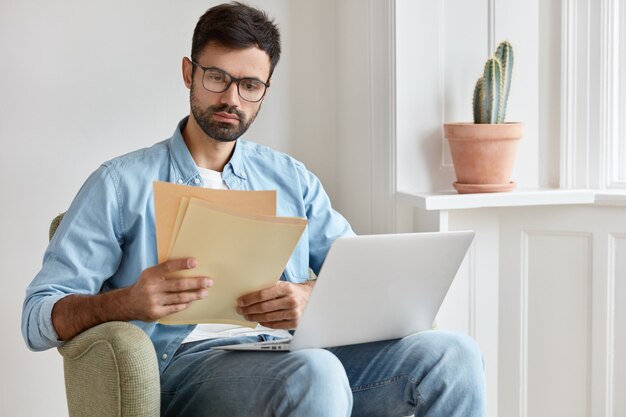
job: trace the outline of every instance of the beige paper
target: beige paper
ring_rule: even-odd
[[[166,253],[167,259],[172,259],[170,255],[178,234],[186,213],[190,198],[186,197],[181,197],[176,219],[172,232],[171,238],[170,245]]]
[[[209,290],[209,295],[204,299],[193,302],[188,309],[162,318],[159,322],[165,324],[225,323],[253,327],[257,324],[246,321],[235,310],[237,298],[254,291],[274,285],[279,279],[287,263],[307,224],[306,220],[301,218],[268,216],[238,213],[224,208],[212,207],[205,202],[192,198],[189,203],[169,258],[195,257],[199,263],[195,269],[182,271],[172,275],[170,279],[185,276],[210,276],[215,283]]]
[[[217,190],[155,181],[153,182],[155,213],[157,247],[158,261],[160,263],[166,260],[168,251],[171,245],[174,228],[180,204],[181,197],[197,198],[221,207],[231,208],[241,212],[257,213],[267,215],[276,215],[276,190],[261,191]]]

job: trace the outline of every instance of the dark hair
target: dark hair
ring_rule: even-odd
[[[270,78],[279,60],[281,50],[280,43],[280,35],[277,27],[271,19],[262,11],[239,2],[233,2],[229,4],[222,4],[211,8],[203,15],[199,19],[193,34],[191,56],[192,60],[197,61],[197,57],[210,42],[216,42],[229,48],[240,49],[251,47],[257,47],[267,53],[270,59]]]

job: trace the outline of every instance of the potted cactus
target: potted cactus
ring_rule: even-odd
[[[499,192],[512,190],[516,185],[510,178],[514,166],[518,142],[523,134],[523,125],[519,123],[505,123],[507,105],[511,84],[514,57],[512,45],[506,41],[499,45],[494,55],[485,62],[483,74],[477,81],[473,96],[473,111],[474,123],[444,123],[444,134],[449,143],[457,181],[452,185],[460,193]]]

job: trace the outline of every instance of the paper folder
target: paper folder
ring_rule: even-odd
[[[158,262],[166,261],[168,252],[172,244],[172,237],[181,199],[185,197],[201,199],[217,206],[228,208],[242,212],[262,214],[272,216],[276,214],[276,190],[261,191],[218,190],[155,181],[153,182]]]
[[[213,278],[214,284],[209,290],[209,295],[204,299],[193,302],[189,308],[163,318],[158,322],[166,324],[225,323],[254,327],[256,323],[246,321],[235,311],[237,298],[248,293],[274,285],[279,279],[307,224],[305,219],[293,217],[280,217],[257,214],[243,213],[216,206],[190,197],[168,259],[191,257],[197,258],[198,266],[191,270],[186,270],[170,275],[170,279],[185,276],[207,276]]]

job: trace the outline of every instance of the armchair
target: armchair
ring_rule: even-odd
[[[145,332],[135,325],[125,322],[109,322],[94,327],[78,335],[58,348],[59,353],[63,356],[65,384],[69,415],[73,417],[91,416],[96,417],[145,417],[160,416],[160,386],[158,365],[153,344]],[[61,221],[62,213],[52,221],[49,235],[51,239]]]

